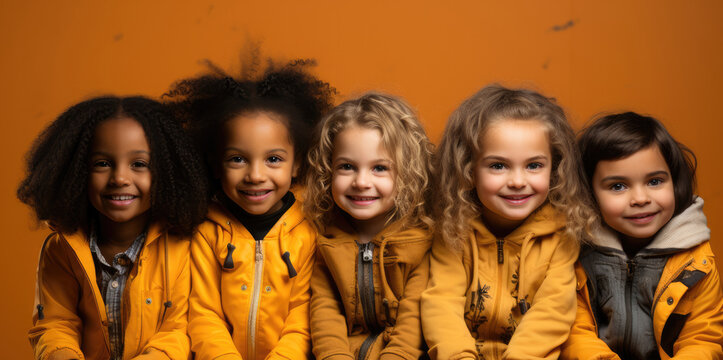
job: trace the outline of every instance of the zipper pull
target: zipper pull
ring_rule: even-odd
[[[504,262],[504,251],[503,249],[504,239],[498,239],[497,242],[497,248],[498,260],[498,264],[503,264]]]
[[[631,259],[627,261],[627,276],[628,278],[632,278],[635,270],[636,264],[637,266],[635,259]]]
[[[259,262],[263,260],[262,245],[262,240],[256,240],[256,246],[255,259],[258,263]]]
[[[371,246],[369,246],[369,243],[363,245],[363,251],[362,258],[364,262],[368,262],[372,261],[373,257],[373,252]]]

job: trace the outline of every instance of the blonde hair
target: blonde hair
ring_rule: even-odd
[[[367,93],[356,99],[349,100],[336,107],[324,117],[317,132],[317,138],[308,156],[310,169],[307,177],[304,210],[310,220],[322,231],[329,224],[335,207],[331,192],[332,172],[332,157],[335,137],[344,130],[353,125],[378,130],[381,136],[381,142],[392,158],[392,166],[396,175],[394,180],[395,194],[394,205],[386,224],[400,219],[403,228],[426,225],[431,228],[432,222],[428,215],[428,199],[431,180],[431,161],[433,146],[427,137],[423,127],[408,104],[400,98],[380,93]]]
[[[436,181],[436,220],[441,237],[450,248],[459,249],[470,228],[470,219],[478,217],[482,207],[477,196],[473,174],[475,158],[480,152],[482,136],[492,122],[505,119],[526,120],[538,120],[546,126],[553,158],[548,201],[566,216],[566,233],[581,241],[589,234],[596,219],[586,187],[576,146],[574,133],[566,119],[564,112],[554,101],[534,91],[522,89],[516,90],[494,84],[485,87],[463,102],[452,114],[446,126],[435,160],[435,165],[439,172]]]

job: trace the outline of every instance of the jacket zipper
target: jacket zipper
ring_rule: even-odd
[[[263,239],[259,240],[255,240],[255,253],[254,276],[254,282],[249,314],[248,321],[247,341],[248,359],[256,359],[255,347],[256,327],[256,323],[259,304],[259,298],[262,285],[263,265]]]
[[[501,292],[500,289],[503,281],[504,259],[504,238],[496,240],[497,246],[498,263],[497,272],[497,279],[492,312],[491,311],[488,329],[488,334],[487,338],[491,339],[495,338],[494,330],[498,315]],[[501,358],[500,354],[497,353],[498,349],[494,341],[492,345],[493,358]]]
[[[373,271],[373,251],[374,245],[371,241],[363,244],[359,244],[359,255],[357,273],[357,279],[358,289],[362,306],[362,312],[367,328],[371,333],[369,337],[363,342],[359,352],[358,358],[363,360],[366,356],[367,352],[379,333],[376,316],[374,292]]]
[[[632,286],[635,268],[637,264],[635,258],[634,258],[627,261],[627,273],[625,287],[626,315],[625,331],[624,342],[624,350],[625,354],[624,358],[630,358],[630,344],[632,328]]]

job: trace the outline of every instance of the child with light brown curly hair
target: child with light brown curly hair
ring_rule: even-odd
[[[325,117],[319,131],[319,139],[309,156],[311,167],[307,183],[305,211],[318,228],[316,265],[312,276],[311,333],[314,354],[318,360],[335,358],[362,359],[417,359],[424,354],[419,307],[420,294],[428,283],[428,251],[431,246],[431,221],[428,215],[427,202],[432,146],[414,113],[404,101],[393,96],[370,93],[341,104]]]
[[[594,218],[586,193],[573,133],[562,109],[551,99],[530,90],[511,90],[495,84],[484,88],[468,99],[452,114],[445,130],[435,162],[438,171],[435,206],[438,234],[431,252],[429,285],[422,295],[421,306],[424,334],[433,359],[511,359],[558,358],[560,345],[566,340],[575,317],[575,275],[573,266],[578,254],[578,241]]]

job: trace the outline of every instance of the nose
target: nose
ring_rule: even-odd
[[[113,168],[110,180],[110,184],[114,186],[119,186],[117,187],[125,186],[130,184],[130,176],[129,171],[131,170],[121,166],[119,167],[115,167]]]
[[[245,177],[245,181],[249,183],[260,183],[265,181],[265,174],[263,169],[263,165],[258,162],[252,162],[250,165]]]
[[[368,176],[370,176],[364,171],[360,171],[358,172],[357,172],[352,182],[352,186],[356,188],[361,189],[369,188],[371,183]]]
[[[630,206],[642,206],[646,205],[651,202],[647,189],[643,186],[634,186],[631,190]]]
[[[520,169],[515,170],[510,171],[507,181],[507,187],[515,189],[520,189],[526,187],[527,181],[524,171]]]

